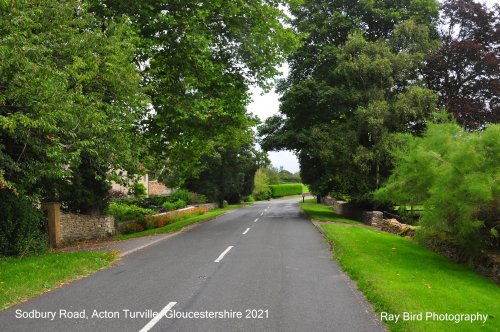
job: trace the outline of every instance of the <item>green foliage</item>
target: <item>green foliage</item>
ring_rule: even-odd
[[[295,173],[292,173],[286,170],[282,167],[278,168],[272,166],[268,166],[261,169],[264,174],[265,174],[268,179],[268,184],[294,183],[298,183],[302,181],[301,180],[299,172]]]
[[[71,175],[69,181],[58,181],[56,185],[52,187],[53,190],[52,195],[47,193],[47,199],[50,201],[57,201],[61,202],[63,208],[67,210],[79,213],[101,213],[107,207],[109,190],[111,186],[106,179],[106,175],[101,168],[94,164],[89,156],[82,156],[80,163],[76,166],[71,168]]]
[[[172,211],[176,209],[175,204],[173,202],[167,201],[165,202],[164,202],[162,206],[164,206],[162,207],[168,211]]]
[[[37,255],[32,255],[21,257],[0,257],[0,283],[2,290],[0,293],[0,310],[6,309],[14,304],[23,302],[69,282],[97,271],[107,266],[115,260],[116,256],[111,253],[85,252],[49,252]]]
[[[171,202],[175,202],[181,200],[186,204],[186,203],[191,201],[191,194],[188,190],[184,189],[178,189],[169,196],[169,201]]]
[[[255,149],[254,145],[253,130],[246,129],[242,131],[234,132],[231,139],[226,139],[218,143],[215,153],[204,156],[203,167],[203,171],[197,176],[186,180],[184,187],[194,192],[201,193],[207,196],[210,201],[217,202],[222,208],[222,201],[227,200],[232,204],[239,203],[243,197],[252,193],[254,184],[254,177],[262,157],[261,153]]]
[[[173,232],[178,231],[187,226],[198,222],[212,219],[220,215],[225,213],[226,211],[236,209],[242,207],[241,205],[230,205],[223,209],[215,209],[202,214],[197,213],[185,216],[185,218],[177,219],[170,222],[163,227],[154,228],[143,231],[142,232],[124,235],[120,235],[118,238],[119,240],[123,240],[140,237]]]
[[[272,197],[280,197],[294,195],[298,195],[303,193],[303,185],[299,183],[295,183],[297,184],[288,184],[270,185],[271,193]]]
[[[355,201],[369,201],[371,192],[389,176],[393,161],[389,152],[395,144],[393,134],[400,132],[419,134],[425,126],[425,122],[435,108],[437,97],[435,93],[425,88],[418,73],[424,67],[427,52],[439,46],[435,36],[434,22],[437,17],[438,4],[435,0],[380,1],[374,2],[352,1],[301,1],[291,9],[295,18],[294,25],[302,35],[303,45],[289,57],[290,75],[277,87],[282,96],[280,114],[270,118],[259,129],[263,150],[289,149],[298,155],[301,168],[301,180],[309,186],[313,194],[321,195],[348,196]]]
[[[64,1],[50,0],[21,1],[3,1],[0,7],[0,117],[0,183],[24,195],[35,195],[43,199],[60,201],[70,209],[84,211],[100,206],[106,194],[102,189],[116,169],[127,170],[129,174],[138,173],[137,161],[144,150],[139,142],[137,126],[139,120],[144,117],[146,99],[141,90],[141,80],[133,60],[136,48],[136,40],[129,21],[121,17],[100,19],[89,13],[87,3],[75,0]]]
[[[184,200],[180,199],[177,200],[173,202],[175,209],[176,210],[181,209],[187,206],[187,204]]]
[[[268,177],[266,174],[265,169],[260,169],[256,172],[254,180],[254,189],[252,193],[253,198],[258,201],[262,200],[266,200],[270,198],[271,196],[271,189],[269,186],[269,182]]]
[[[7,189],[0,189],[0,255],[13,256],[18,255],[22,256],[29,253],[38,253],[44,251],[48,248],[48,242],[47,233],[45,227],[45,219],[40,210],[34,207],[32,202],[23,197],[18,197]]]
[[[395,153],[397,163],[393,173],[385,185],[374,194],[379,201],[390,201],[405,205],[423,205],[424,211],[421,218],[421,236],[432,245],[445,245],[457,249],[461,259],[473,257],[481,250],[487,248],[499,248],[499,239],[493,235],[498,223],[500,188],[498,181],[500,173],[500,125],[492,125],[482,132],[476,133],[467,132],[456,124],[448,122],[440,124],[429,124],[428,130],[423,137],[406,137],[407,144],[405,148]]]
[[[450,308],[455,308],[453,313],[480,312],[490,315],[485,324],[477,321],[473,323],[465,321],[457,323],[450,321],[414,320],[387,322],[389,330],[401,332],[408,331],[498,331],[498,320],[500,309],[497,299],[500,295],[500,288],[492,282],[463,266],[452,263],[446,258],[416,244],[408,239],[395,235],[378,231],[368,227],[332,225],[321,225],[332,246],[337,260],[345,272],[356,282],[357,286],[374,306],[376,312],[404,312],[411,308],[414,313],[424,312],[451,313]]]
[[[189,204],[197,205],[198,204],[204,204],[208,202],[207,196],[202,194],[195,193],[191,193],[191,198],[190,196]]]
[[[245,130],[254,125],[252,117],[248,115],[245,107],[249,101],[248,86],[255,84],[268,88],[285,56],[297,44],[293,30],[285,25],[288,20],[282,8],[288,1],[270,1],[250,0],[242,2],[226,1],[151,1],[146,5],[138,1],[90,0],[93,9],[99,17],[122,17],[125,13],[131,20],[141,37],[137,57],[138,64],[148,69],[144,72],[144,83],[155,111],[150,113],[146,123],[152,149],[159,161],[159,173],[173,187],[181,186],[185,179],[196,178],[202,170],[205,157],[218,153],[220,137],[231,138],[233,129]]]
[[[153,206],[161,206],[170,198],[167,196],[151,196],[149,197],[144,199],[141,201],[145,201],[147,205],[146,206],[139,204],[137,204],[144,207]]]
[[[146,188],[144,184],[139,182],[135,182],[133,185],[133,187],[131,189],[130,194],[134,196],[134,197],[141,198],[147,197],[147,192]]]
[[[255,202],[255,198],[251,195],[247,195],[249,196],[244,196],[243,198],[243,202],[245,202],[250,203]]]
[[[124,203],[112,202],[107,209],[106,213],[114,216],[117,221],[130,221],[135,220],[140,221],[144,220],[144,216],[154,214],[157,212],[155,210],[143,208],[135,205],[128,205]]]

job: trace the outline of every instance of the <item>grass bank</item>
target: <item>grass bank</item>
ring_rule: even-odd
[[[169,233],[173,232],[178,231],[185,227],[198,222],[212,219],[228,211],[240,208],[249,204],[241,204],[237,205],[230,205],[224,208],[215,209],[202,214],[198,214],[193,216],[188,216],[185,218],[175,221],[164,226],[165,227],[155,228],[130,234],[126,234],[120,235],[115,239],[120,240],[125,240],[133,238],[159,234]]]
[[[313,203],[317,200],[313,199],[307,199],[304,203],[300,203],[301,208],[308,218],[319,221],[327,221],[343,223],[350,224],[360,224],[360,222],[345,218],[338,215],[335,212],[332,208],[324,204]]]
[[[40,255],[17,258],[0,258],[0,310],[5,309],[15,304],[41,294],[49,290],[76,279],[90,274],[100,269],[109,265],[115,258],[114,254],[106,253],[80,252],[78,253],[45,253]]]
[[[391,331],[500,331],[500,287],[465,267],[450,262],[442,256],[424,248],[405,238],[364,227],[349,227],[341,225],[325,224],[321,225],[334,249],[335,257],[344,270],[357,284],[375,308],[378,313],[384,312],[403,315],[404,312],[423,313],[423,321],[402,321],[402,315],[397,323],[384,320]],[[438,314],[489,314],[486,323],[425,320],[425,316],[428,311]]]

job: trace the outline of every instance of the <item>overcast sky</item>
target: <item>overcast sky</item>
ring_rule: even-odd
[[[248,110],[255,115],[256,115],[263,121],[274,114],[278,113],[279,107],[279,95],[274,92],[274,88],[271,92],[262,95],[262,90],[253,86],[251,89],[253,102],[248,106]],[[281,151],[277,152],[269,152],[269,157],[273,165],[274,166],[279,168],[280,166],[289,171],[294,173],[299,171],[299,166],[298,161],[294,154],[288,151]],[[285,66],[280,69],[285,77],[288,73],[288,66]]]

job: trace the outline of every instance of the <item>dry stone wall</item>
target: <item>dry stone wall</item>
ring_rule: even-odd
[[[67,213],[62,212],[60,220],[60,243],[67,243],[82,240],[101,238],[109,236],[115,233],[114,217],[110,216],[106,216],[98,215],[98,216]]]

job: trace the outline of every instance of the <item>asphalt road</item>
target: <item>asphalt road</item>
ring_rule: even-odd
[[[331,258],[329,247],[312,224],[301,215],[296,199],[259,203],[237,210],[124,257],[117,265],[0,313],[0,331],[228,331],[383,331],[381,325],[363,298]],[[36,313],[54,313],[54,318],[15,318]],[[215,315],[219,318],[183,318],[187,315]],[[70,313],[80,314],[83,318],[70,318]],[[152,315],[163,310],[166,315]],[[175,319],[170,315],[181,315]]]

